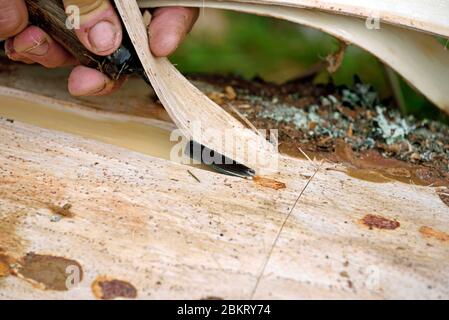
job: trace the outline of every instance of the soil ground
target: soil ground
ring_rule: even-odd
[[[257,78],[250,81],[237,77],[193,75],[189,79],[202,82],[201,88],[212,99],[231,113],[242,115],[258,129],[279,129],[279,150],[290,155],[304,157],[304,153],[311,157],[321,158],[336,163],[336,170],[342,170],[358,178],[381,183],[396,180],[420,185],[449,186],[449,126],[439,122],[427,120],[418,120],[411,116],[402,116],[392,101],[381,101],[371,86],[363,83],[356,78],[353,86],[315,85],[308,79],[300,79],[280,85],[266,82]],[[211,84],[204,88],[204,83]]]

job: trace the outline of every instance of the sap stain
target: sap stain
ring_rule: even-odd
[[[83,275],[82,267],[77,261],[60,257],[31,253],[29,253],[19,260],[16,272],[17,276],[29,282],[39,289],[47,290],[66,291],[81,281],[82,281]]]
[[[100,276],[92,283],[91,287],[94,294],[98,299],[106,300],[110,300],[118,298],[124,298],[133,299],[137,297],[137,289],[131,284],[125,281],[115,279],[104,276]]]
[[[377,183],[386,183],[391,181],[392,180],[388,178],[378,171],[371,169],[362,169],[352,168],[348,168],[347,167],[346,172],[349,176],[360,180]]]
[[[59,215],[63,217],[67,217],[69,218],[74,217],[74,213],[71,211],[72,205],[73,204],[68,203],[62,206],[59,206],[51,204],[47,204],[48,207],[54,214]]]
[[[448,185],[449,182],[447,177],[443,176],[442,173],[434,169],[426,167],[419,167],[414,170],[414,176],[416,177],[413,181],[417,184],[425,186],[430,185],[432,185],[436,187],[440,187]]]
[[[270,188],[276,190],[286,189],[286,184],[282,182],[271,179],[255,176],[253,179],[254,183],[260,186]]]
[[[200,299],[201,300],[223,300],[225,299],[220,297],[214,296],[208,296]]]
[[[335,151],[329,159],[336,162],[345,164],[348,167],[346,171],[348,175],[354,178],[366,181],[378,183],[385,183],[393,181],[398,181],[409,184],[413,184],[425,186],[432,184],[435,186],[445,186],[448,182],[447,178],[441,175],[438,170],[429,168],[414,164],[405,162],[395,159],[385,158],[379,151],[371,150],[360,152],[357,156],[352,147],[342,140],[337,140],[335,146]]]
[[[419,230],[419,231],[423,237],[428,238],[433,238],[443,242],[448,241],[449,241],[449,234],[446,233],[439,230],[437,230],[427,226],[422,226]]]
[[[400,223],[399,222],[394,220],[388,219],[379,215],[376,215],[368,214],[361,219],[361,223],[367,226],[372,230],[373,228],[391,230],[398,229],[396,228],[400,227]]]
[[[393,167],[391,168],[387,168],[385,169],[386,173],[392,176],[402,178],[411,178],[412,176],[412,175],[409,169],[402,167]]]
[[[11,274],[11,264],[14,263],[14,259],[2,253],[2,251],[0,251],[0,278],[3,277],[5,277]]]
[[[19,212],[1,213],[0,216],[0,243],[3,248],[0,253],[4,253],[6,251],[10,254],[17,256],[21,256],[26,252],[26,248],[28,244],[24,239],[17,234],[17,229],[21,224],[21,222],[26,215],[24,212],[20,211]]]

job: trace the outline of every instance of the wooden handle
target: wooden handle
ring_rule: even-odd
[[[30,23],[41,28],[49,34],[56,41],[60,44],[77,59],[83,65],[97,69],[104,73],[113,79],[117,79],[123,74],[139,73],[141,68],[140,63],[129,40],[127,42],[126,35],[122,45],[116,52],[106,57],[97,55],[87,50],[79,40],[74,31],[66,26],[67,15],[66,15],[62,0],[25,0],[28,8]]]

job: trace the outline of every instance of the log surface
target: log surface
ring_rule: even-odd
[[[230,299],[273,298],[449,298],[449,214],[447,190],[396,182],[376,183],[353,179],[326,162],[317,170],[318,163],[286,157],[280,160],[280,173],[274,177],[278,184],[233,178],[151,157],[116,146],[1,118],[0,123],[0,299],[21,298],[92,299],[102,297],[98,292],[103,282],[116,279],[133,287],[124,286],[125,297],[195,299],[213,297]],[[140,95],[130,102],[136,91],[148,89],[132,82],[102,105],[95,99],[67,98],[61,71],[46,72],[37,84],[32,75],[39,74],[39,67],[14,66],[0,77],[0,94],[57,106],[96,120],[111,119],[136,122],[140,125],[161,124],[149,118],[165,119],[151,97]],[[79,286],[60,291],[67,277],[65,266],[75,266],[83,270]],[[34,93],[23,92],[33,87]]]
[[[415,186],[398,182],[376,183],[354,179],[325,162],[317,172],[317,163],[285,157],[280,161],[280,173],[274,177],[281,189],[269,188],[270,184],[233,178],[151,157],[126,149],[77,136],[0,119],[0,298],[89,299],[99,298],[98,289],[107,278],[125,282],[134,288],[125,290],[129,297],[146,298],[179,298],[196,299],[212,297],[231,299],[270,298],[449,298],[449,217],[447,189]],[[66,98],[63,71],[48,72],[38,83],[33,74],[39,74],[39,67],[16,66],[0,77],[0,94],[57,106],[96,120],[111,119],[137,122],[141,125],[155,125],[148,117],[165,119],[150,97],[139,94],[135,100],[128,100],[139,90],[146,92],[147,87],[130,84],[103,104],[95,99]],[[80,267],[83,275],[78,286],[63,291],[51,281],[68,278],[60,264]],[[23,92],[34,84],[33,93]],[[44,273],[46,279],[36,279]]]
[[[0,124],[0,267],[11,270],[0,278],[0,298],[23,298],[89,299],[98,297],[91,288],[105,277],[124,281],[134,287],[137,298],[180,298],[195,299],[211,297],[244,299],[283,298],[449,298],[449,241],[445,236],[449,231],[449,209],[437,194],[438,189],[404,184],[397,182],[378,184],[354,179],[324,163],[317,171],[317,163],[282,157],[279,175],[273,178],[287,185],[285,189],[276,190],[251,181],[226,176],[184,166],[99,142],[3,119]],[[20,271],[20,265],[33,258],[33,254],[68,259],[82,268],[82,282],[68,291],[44,290]],[[50,264],[37,265],[38,273],[56,271]],[[53,220],[55,213],[65,213],[71,212],[57,221]]]

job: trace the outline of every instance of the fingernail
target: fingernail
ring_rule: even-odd
[[[79,92],[80,95],[85,96],[94,96],[101,92],[107,87],[108,83],[109,82],[105,81],[101,83],[100,82],[98,86],[91,88],[89,89],[91,90],[87,90],[84,92]]]
[[[49,47],[48,41],[44,38],[40,43],[36,43],[31,46],[26,46],[22,48],[19,46],[15,46],[15,51],[19,53],[23,53],[31,55],[42,56],[48,53]]]
[[[107,21],[101,21],[92,27],[89,31],[89,41],[95,51],[99,53],[113,49],[116,43],[117,38],[118,34],[117,29],[113,24]]]

